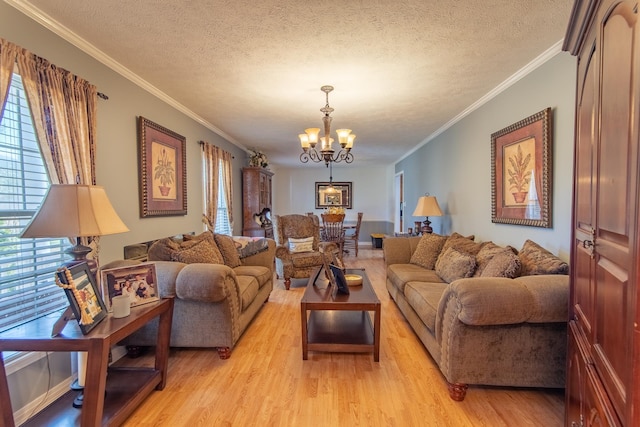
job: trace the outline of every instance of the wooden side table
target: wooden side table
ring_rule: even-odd
[[[59,336],[51,338],[52,326],[59,317],[59,313],[40,318],[0,334],[0,351],[42,351],[87,352],[87,370],[84,391],[83,406],[81,410],[71,407],[75,393],[70,391],[27,422],[24,426],[57,425],[105,426],[121,424],[154,389],[161,390],[165,388],[174,299],[170,298],[132,308],[129,317],[115,319],[110,315],[96,326],[88,335],[82,335],[76,320],[70,321]],[[109,348],[157,317],[159,322],[154,368],[108,368]],[[0,352],[0,408],[2,412],[2,426],[15,426],[13,416],[4,362]]]

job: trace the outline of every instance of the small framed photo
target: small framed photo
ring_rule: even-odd
[[[114,296],[123,295],[128,295],[131,303],[131,307],[137,306],[159,300],[159,293],[157,287],[157,278],[155,266],[153,263],[144,264],[101,270],[101,283],[102,291],[107,308],[111,311],[111,301]]]
[[[107,309],[101,297],[95,282],[95,279],[86,262],[66,268],[60,268],[56,273],[57,281],[64,290],[69,301],[73,313],[78,322],[80,329],[84,335],[88,334],[97,324],[107,316]]]

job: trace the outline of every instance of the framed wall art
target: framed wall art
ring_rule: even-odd
[[[321,209],[333,207],[342,207],[348,209],[352,209],[352,182],[315,182],[315,192],[316,194],[315,209]]]
[[[143,117],[138,117],[138,128],[140,212],[141,217],[158,216],[187,215],[186,149],[186,138]]]
[[[552,164],[552,136],[551,107],[541,111],[491,135],[492,222],[551,228]]]
[[[56,283],[63,288],[69,301],[71,309],[78,323],[82,333],[86,335],[101,321],[107,316],[107,310],[101,297],[93,276],[86,262],[67,267],[60,268],[56,273]]]

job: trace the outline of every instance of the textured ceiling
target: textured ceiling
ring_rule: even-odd
[[[319,88],[326,83],[335,87],[329,98],[334,109],[332,129],[348,127],[357,135],[353,152],[357,162],[387,164],[395,161],[562,39],[571,11],[572,0],[364,0],[352,1],[200,0],[4,0],[51,23],[51,27],[78,38],[111,60],[181,104],[237,145],[265,150],[274,164],[298,166],[299,146],[297,135],[307,127],[321,127],[321,108],[326,100]]]

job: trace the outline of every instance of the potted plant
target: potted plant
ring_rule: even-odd
[[[171,187],[169,185],[173,184],[175,171],[171,160],[169,160],[168,155],[165,149],[163,147],[161,154],[158,159],[156,165],[154,169],[154,179],[160,181],[159,189],[162,195],[163,196],[167,196],[169,193]]]
[[[516,156],[510,156],[508,160],[512,168],[507,168],[507,172],[509,176],[508,183],[511,185],[509,189],[516,190],[512,193],[517,203],[523,203],[528,192],[528,187],[530,179],[530,171],[528,170],[528,166],[531,159],[531,154],[527,154],[524,158],[521,146],[518,144]]]

